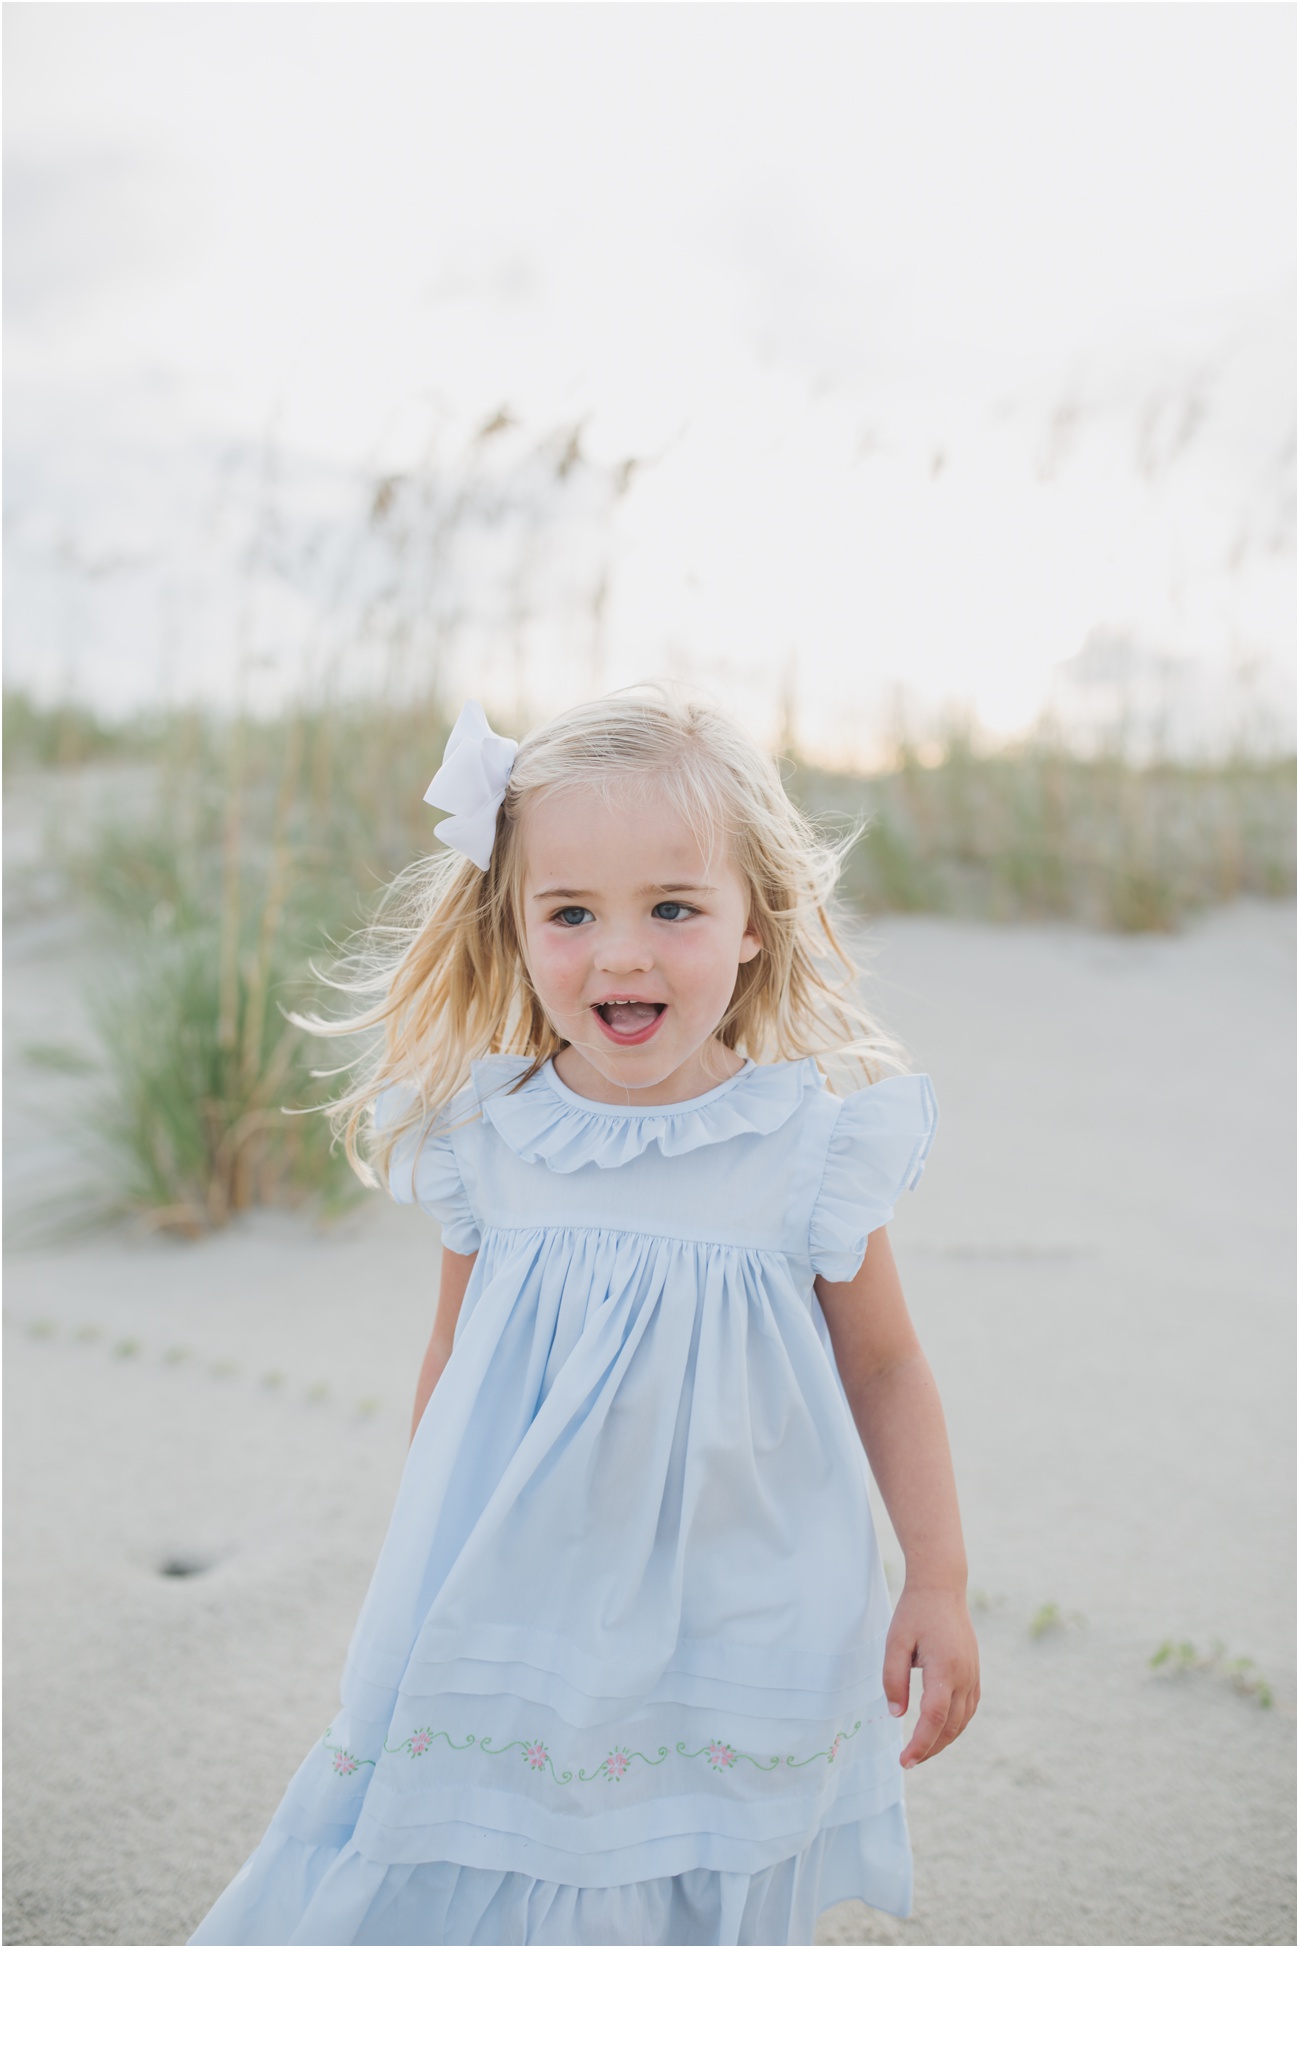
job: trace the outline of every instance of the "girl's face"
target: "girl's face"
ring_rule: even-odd
[[[521,821],[524,868],[524,946],[531,983],[554,1028],[569,1044],[554,1060],[564,1084],[596,1101],[623,1102],[631,1091],[639,1104],[670,1103],[707,1091],[739,1069],[740,1057],[713,1038],[733,994],[738,967],[760,951],[760,940],[749,924],[747,886],[718,837],[710,864],[690,828],[652,785],[632,785],[613,806],[592,789],[545,791],[527,802]]]

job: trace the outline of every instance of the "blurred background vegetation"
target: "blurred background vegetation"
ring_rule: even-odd
[[[391,692],[292,708],[270,717],[160,711],[115,724],[72,702],[43,707],[17,687],[4,692],[5,784],[58,789],[44,812],[41,881],[86,917],[94,966],[87,994],[101,1085],[92,1119],[112,1161],[120,1208],[161,1229],[197,1236],[257,1203],[343,1205],[357,1189],[320,1116],[283,1114],[324,1100],[341,1042],[311,1039],[286,1022],[283,1010],[320,998],[309,969],[362,922],[384,882],[433,842],[422,791],[441,757],[450,720],[440,695]],[[1013,747],[987,748],[967,725],[917,740],[894,734],[878,774],[838,774],[784,749],[781,772],[800,806],[833,829],[865,824],[844,871],[843,903],[856,913],[930,913],[982,919],[1065,918],[1124,933],[1171,931],[1192,914],[1244,894],[1278,898],[1294,892],[1294,759],[1225,758],[1211,764],[1127,758],[1120,735],[1110,750],[1084,757],[1046,729]],[[49,1045],[34,1055],[52,1066],[65,1056]],[[21,875],[14,876],[10,908],[21,913]]]

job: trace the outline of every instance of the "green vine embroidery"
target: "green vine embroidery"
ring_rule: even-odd
[[[704,1759],[717,1772],[729,1771],[738,1763],[746,1763],[765,1773],[782,1767],[799,1771],[820,1760],[834,1765],[844,1744],[854,1738],[864,1724],[859,1718],[850,1729],[838,1732],[828,1747],[800,1758],[793,1754],[756,1756],[719,1739],[691,1751],[681,1739],[672,1750],[665,1744],[653,1755],[623,1747],[614,1747],[595,1768],[557,1769],[547,1744],[541,1741],[515,1740],[495,1747],[490,1736],[469,1735],[457,1742],[448,1731],[419,1727],[398,1744],[384,1743],[385,1754],[406,1754],[414,1760],[426,1754],[437,1741],[445,1742],[451,1750],[463,1751],[476,1747],[481,1753],[497,1758],[518,1750],[527,1769],[549,1774],[556,1784],[603,1782],[610,1784],[621,1781],[637,1761],[654,1769],[674,1753],[684,1760]],[[357,1758],[346,1750],[330,1746],[331,1731],[327,1731],[322,1745],[330,1751],[332,1767],[342,1777],[375,1760]]]

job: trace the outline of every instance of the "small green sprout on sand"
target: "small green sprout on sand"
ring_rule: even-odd
[[[372,1417],[379,1412],[381,1404],[376,1397],[365,1397],[358,1402],[356,1410],[357,1417],[363,1419]]]
[[[987,1613],[1006,1604],[1006,1596],[1002,1594],[990,1595],[982,1589],[974,1589],[969,1596],[969,1607],[973,1612]]]
[[[96,1072],[96,1062],[78,1049],[64,1044],[39,1042],[26,1044],[22,1049],[22,1056],[28,1064],[51,1072],[69,1075],[84,1075]]]
[[[32,1322],[27,1327],[27,1335],[31,1338],[41,1340],[53,1337],[56,1333],[56,1326],[51,1320],[41,1319]]]
[[[1161,1644],[1150,1659],[1150,1668],[1166,1677],[1181,1677],[1194,1672],[1210,1673],[1224,1678],[1240,1696],[1255,1699],[1261,1708],[1271,1708],[1275,1701],[1271,1687],[1257,1670],[1253,1659],[1248,1657],[1231,1657],[1222,1641],[1213,1639],[1207,1653],[1203,1653],[1191,1642],[1168,1639]]]
[[[183,1362],[189,1356],[188,1347],[181,1345],[170,1345],[162,1352],[162,1362],[168,1366],[175,1366]]]
[[[285,1375],[280,1371],[272,1369],[263,1373],[260,1383],[263,1388],[270,1391],[277,1390],[285,1384]]]
[[[316,1403],[324,1402],[328,1398],[329,1392],[328,1382],[320,1381],[312,1384],[306,1390],[306,1397],[309,1402]]]
[[[1040,1640],[1049,1635],[1072,1626],[1083,1626],[1086,1618],[1076,1610],[1066,1614],[1056,1602],[1047,1602],[1038,1609],[1029,1622],[1029,1634],[1035,1640]]]
[[[130,1358],[138,1355],[141,1348],[139,1341],[131,1338],[124,1338],[117,1341],[113,1347],[113,1356],[122,1359]]]
[[[213,1362],[209,1367],[209,1372],[212,1377],[221,1378],[232,1378],[239,1375],[241,1368],[236,1362],[223,1359]]]
[[[93,1341],[103,1335],[100,1326],[93,1324],[84,1324],[77,1327],[73,1334],[76,1341],[81,1342]]]

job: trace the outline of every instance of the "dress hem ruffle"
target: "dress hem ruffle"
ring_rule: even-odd
[[[850,1899],[905,1919],[912,1909],[909,1852],[904,1810],[899,1802],[867,1821],[825,1827],[803,1846],[750,1871],[696,1864],[661,1876],[599,1886],[534,1877],[487,1861],[495,1841],[457,1859],[406,1864],[376,1862],[351,1841],[336,1846],[309,1842],[281,1823],[275,1824],[192,1936],[189,1945],[434,1945],[457,1946],[556,1945],[808,1945],[821,1912]]]

